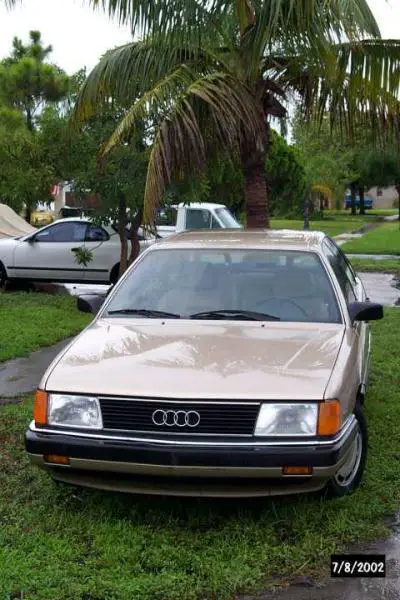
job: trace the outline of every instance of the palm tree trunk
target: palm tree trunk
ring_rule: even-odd
[[[360,185],[359,188],[360,205],[359,214],[361,215],[365,215],[365,189],[363,185]]]
[[[356,215],[356,198],[357,186],[355,183],[351,183],[350,190],[351,188],[351,213],[352,215]]]
[[[246,210],[246,222],[248,228],[262,229],[269,228],[269,206],[267,188],[265,176],[265,161],[266,155],[260,160],[244,168],[244,187]]]
[[[125,195],[121,192],[119,196],[118,211],[118,232],[120,240],[121,246],[120,262],[119,273],[120,278],[126,270],[128,265],[128,243],[126,235],[127,215],[127,207]]]
[[[144,207],[142,205],[139,210],[132,222],[130,235],[131,249],[128,261],[128,265],[132,264],[140,254],[140,244],[138,238],[138,230],[142,223]]]
[[[31,222],[32,214],[32,210],[30,206],[28,205],[27,204],[25,214],[25,218],[26,222],[30,224]]]

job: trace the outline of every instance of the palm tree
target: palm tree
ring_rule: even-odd
[[[244,174],[247,226],[264,228],[268,223],[268,200],[264,168],[270,142],[270,118],[285,119],[288,100],[300,101],[305,111],[321,115],[328,111],[342,122],[350,133],[357,114],[384,107],[387,98],[399,95],[400,41],[381,41],[379,29],[366,0],[167,0],[90,0],[92,5],[106,7],[110,15],[130,24],[133,31],[140,30],[143,39],[108,52],[90,74],[78,99],[74,119],[76,124],[83,122],[113,98],[130,108],[102,151],[108,152],[116,145],[124,142],[137,122],[147,122],[153,141],[146,184],[144,220],[150,223],[169,183],[189,173],[201,171],[212,152],[224,152],[240,162]]]

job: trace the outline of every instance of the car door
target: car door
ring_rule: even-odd
[[[362,383],[367,387],[370,360],[371,340],[370,326],[368,322],[355,322],[355,328],[360,338],[360,358]],[[366,291],[360,278],[354,270],[350,262],[342,251],[333,240],[331,242],[335,247],[339,259],[344,266],[345,271],[354,291],[355,301],[360,302],[364,302],[368,300]]]
[[[84,279],[84,267],[77,264],[74,249],[81,247],[84,242],[87,223],[79,220],[71,221],[57,222],[22,240],[15,249],[13,259],[13,269],[17,277],[35,280],[78,282]]]
[[[345,298],[348,306],[354,302],[366,300],[366,294],[361,282],[355,273],[350,263],[344,254],[332,239],[325,239],[324,246],[325,253],[334,271]],[[353,329],[357,351],[357,361],[358,365],[360,382],[365,385],[367,380],[369,363],[370,343],[369,323],[359,321],[354,323]]]
[[[90,251],[92,256],[91,260],[84,266],[84,280],[87,282],[108,282],[111,270],[120,260],[120,256],[121,246],[118,234],[112,228],[108,228],[88,222],[85,234],[84,244],[84,248]]]

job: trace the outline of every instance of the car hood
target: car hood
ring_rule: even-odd
[[[243,322],[228,322],[122,319],[118,318],[97,320],[74,340],[66,350],[52,363],[41,384],[49,391],[107,395],[174,398],[221,399],[322,399],[342,342],[344,331],[344,325]]]

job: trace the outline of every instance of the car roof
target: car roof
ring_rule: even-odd
[[[170,207],[166,207],[167,209],[170,208],[178,209],[179,208],[202,209],[210,209],[210,210],[214,209],[227,208],[225,205],[216,203],[210,203],[208,202],[204,203],[194,202],[188,204],[182,203],[171,205]]]
[[[246,249],[246,248],[273,249],[287,249],[307,251],[321,251],[322,242],[327,236],[323,232],[313,231],[281,230],[269,230],[233,229],[224,229],[220,230],[194,230],[182,232],[164,239],[157,244],[157,248],[177,248],[181,247],[190,248],[216,248],[220,247]]]

